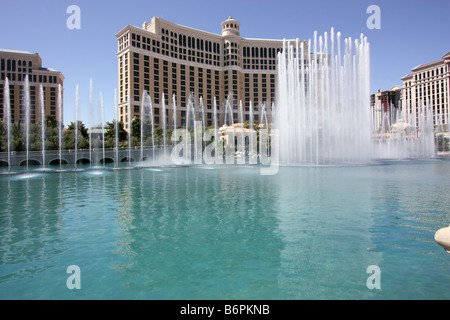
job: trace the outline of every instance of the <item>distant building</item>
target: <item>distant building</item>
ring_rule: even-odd
[[[217,120],[219,127],[225,123],[224,102],[231,93],[234,99],[232,103],[232,116],[235,123],[240,121],[239,104],[242,100],[244,121],[249,121],[251,115],[255,123],[261,122],[261,104],[267,105],[269,121],[271,104],[275,101],[276,89],[276,75],[277,53],[283,49],[283,40],[276,40],[241,38],[240,33],[240,23],[231,17],[221,23],[221,35],[211,33],[179,25],[154,16],[150,23],[144,22],[142,27],[126,26],[116,34],[118,45],[118,87],[119,119],[128,131],[128,122],[139,115],[143,90],[148,92],[152,101],[154,121],[156,126],[166,123],[169,127],[173,127],[173,98],[175,94],[177,109],[177,126],[184,126],[187,119],[187,107],[191,93],[195,98],[197,107],[201,96],[205,112],[204,119],[207,126],[214,125],[214,99],[216,100],[218,110]],[[163,93],[165,98],[166,114],[163,114]],[[127,110],[128,95],[130,98],[131,110]],[[202,115],[197,113],[197,120]],[[303,40],[306,50],[307,42]],[[250,104],[253,109],[250,113]]]
[[[61,72],[48,68],[43,68],[41,57],[36,53],[32,53],[23,51],[0,49],[0,118],[5,120],[6,114],[4,109],[5,83],[7,78],[9,82],[11,115],[11,122],[25,122],[26,117],[25,102],[25,80],[28,76],[29,82],[30,114],[30,120],[33,124],[41,118],[40,101],[40,86],[43,86],[45,113],[47,115],[54,115],[58,121],[58,86],[61,85],[61,92],[63,85],[64,77]]]
[[[90,135],[92,139],[101,138],[99,139],[103,140],[103,136],[107,131],[107,129],[105,125],[102,125],[101,123],[99,124],[94,125],[89,129],[87,131],[89,135]]]
[[[397,122],[400,115],[401,109],[401,95],[402,87],[398,86],[395,86],[390,89],[385,91],[380,90],[376,93],[371,95],[371,104],[374,124],[374,130],[379,131],[383,128],[388,128]]]
[[[443,56],[441,60],[426,64],[417,66],[411,70],[413,73],[403,77],[402,100],[402,108],[405,119],[408,123],[416,126],[420,126],[420,116],[424,106],[432,108],[434,116],[433,123],[436,127],[441,124],[448,124],[449,118],[450,82],[450,51]]]

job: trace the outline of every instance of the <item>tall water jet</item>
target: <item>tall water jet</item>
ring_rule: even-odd
[[[77,166],[77,162],[78,156],[77,158],[78,144],[78,118],[79,98],[79,88],[78,83],[76,87],[75,100],[75,128],[74,145],[75,159],[74,164],[75,162],[75,169]]]
[[[188,155],[192,154],[188,150],[192,149],[191,148],[191,137],[189,129],[191,126],[191,117],[193,113],[192,111],[194,103],[194,95],[191,93],[189,97],[188,103],[186,107],[186,114],[185,131],[187,135],[188,135],[186,140],[185,141],[186,161],[188,161]]]
[[[41,85],[39,86],[40,94],[40,102],[41,122],[41,130],[42,158],[42,166],[44,169],[46,165],[45,160],[46,162],[45,149],[46,151],[45,144],[46,125],[45,106],[44,95],[43,86]]]
[[[25,79],[24,91],[25,101],[25,138],[26,160],[26,166],[27,172],[29,169],[29,149],[30,141],[29,143],[30,127],[30,107],[31,109],[30,103],[29,82],[29,80],[27,76]]]
[[[191,105],[190,111],[192,114],[192,125],[193,131],[194,149],[194,163],[201,163],[201,153],[199,148],[198,147],[201,140],[201,135],[199,138],[198,131],[197,122],[197,118],[196,116],[197,114],[195,106],[195,100],[193,95],[192,94],[192,99],[190,99],[190,107]]]
[[[219,140],[218,133],[218,117],[217,112],[218,114],[217,105],[217,101],[215,96],[214,98],[214,104],[213,108],[214,108],[213,112],[214,112],[213,118],[214,124],[214,147],[216,151],[216,158],[217,156],[217,151],[219,147],[219,143],[218,138]]]
[[[163,129],[163,156],[164,162],[166,159],[166,124],[166,106],[165,95],[163,91],[162,98],[162,111]]]
[[[155,162],[155,148],[154,123],[153,109],[152,102],[150,97],[147,92],[147,94],[146,97],[148,101],[149,107],[150,122],[151,126],[152,144],[152,154],[153,160],[152,158],[153,165]]]
[[[331,31],[332,54],[328,52],[328,33],[318,38],[315,31],[312,44],[313,50],[311,54],[307,51],[311,46],[311,39],[308,46],[303,42],[284,42],[283,49],[278,56],[278,71],[277,100],[275,110],[275,127],[278,131],[280,164],[288,165],[305,164],[324,165],[343,163],[366,163],[372,158],[370,145],[371,131],[369,75],[369,45],[366,38],[362,35],[360,40],[356,40],[354,47],[351,38],[345,40],[345,54],[341,57],[340,36],[338,32],[338,48],[336,54],[334,44],[334,30]]]
[[[144,149],[144,144],[146,141],[145,137],[148,135],[148,130],[147,123],[151,126],[152,130],[152,135],[153,135],[153,125],[152,106],[150,97],[145,89],[142,94],[141,107],[141,119],[140,134],[141,138],[140,141],[141,157],[141,161],[143,161],[144,157],[143,153]],[[154,157],[154,140],[153,136],[152,137],[153,159]],[[147,127],[146,131],[143,129]]]
[[[100,100],[101,118],[101,123],[102,141],[102,158],[103,166],[105,166],[105,160],[106,162],[105,155],[105,142],[104,117],[104,110],[103,97],[101,91],[100,93]]]
[[[8,171],[10,171],[11,165],[11,117],[10,96],[10,89],[9,82],[8,78],[5,79],[4,90],[4,100],[3,98],[4,103],[3,108],[4,106],[4,114],[6,115],[7,141],[7,147]]]
[[[128,89],[127,96],[127,117],[128,135],[128,161],[131,162],[131,141],[132,137],[131,136],[131,99],[129,90]]]
[[[174,131],[177,127],[177,108],[176,97],[174,93],[172,98],[173,104],[173,112],[172,114],[173,126]]]
[[[204,128],[206,127],[205,123],[204,106],[203,101],[203,97],[200,97],[200,102],[199,100],[200,105],[201,119],[202,127]]]
[[[239,108],[240,120],[241,126],[240,130],[241,130],[240,136],[241,140],[242,152],[243,150],[242,154],[238,155],[244,160],[245,163],[245,136],[244,123],[243,108],[242,101],[240,101]],[[250,148],[249,149],[250,151]]]
[[[257,152],[254,147],[253,146],[255,145],[254,136],[253,134],[250,134],[249,141],[251,147],[249,149],[249,162],[250,160],[257,157]],[[254,129],[254,125],[253,106],[252,101],[250,101],[249,104],[249,127],[252,132]]]
[[[118,165],[119,160],[118,147],[119,147],[118,142],[119,121],[119,115],[117,93],[117,89],[115,89],[114,103],[115,109],[115,119],[114,123],[115,143],[115,167],[119,166]]]
[[[233,98],[231,94],[230,94],[225,102],[224,115],[224,121],[225,127],[228,127],[227,126],[231,128],[231,135],[227,133],[228,142],[227,140],[226,149],[226,163],[228,164],[232,164],[234,163],[235,151],[234,147],[235,145],[235,139],[233,109],[232,111]],[[227,130],[226,128],[224,129]]]
[[[90,166],[92,166],[92,123],[93,95],[93,86],[92,79],[90,79],[89,90],[89,158]]]
[[[201,115],[202,131],[201,130],[202,134],[206,129],[205,114],[204,104],[203,101],[203,97],[200,97],[200,109]],[[201,139],[202,143],[202,151],[206,146],[205,140],[204,142],[203,139]]]
[[[62,132],[63,127],[62,114],[62,88],[60,84],[58,86],[58,129],[59,149],[59,162],[60,168],[61,170],[62,162],[62,138],[63,130]]]
[[[177,95],[173,94],[172,102],[173,106],[172,111],[173,111],[172,115],[173,125],[173,130],[172,134],[173,136],[176,135],[176,131],[178,126],[177,123],[177,109],[176,96]],[[153,157],[154,159],[154,154]],[[153,132],[153,129],[152,130]]]
[[[143,157],[144,139],[144,124],[145,116],[144,118],[145,110],[145,103],[146,91],[144,90],[142,94],[141,102],[140,115],[141,115],[140,122],[140,158],[143,163],[144,155]]]

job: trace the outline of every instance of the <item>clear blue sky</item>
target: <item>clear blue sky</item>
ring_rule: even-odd
[[[64,120],[66,125],[74,120],[75,90],[77,83],[80,89],[80,120],[88,124],[89,79],[93,80],[95,107],[99,107],[99,95],[103,95],[106,122],[114,119],[114,91],[117,87],[117,45],[115,34],[126,25],[141,26],[143,21],[149,21],[155,15],[175,23],[214,33],[220,34],[220,23],[231,15],[241,23],[241,36],[251,38],[266,38],[273,39],[292,38],[311,39],[315,30],[320,34],[329,32],[331,27],[342,33],[342,37],[359,38],[361,33],[367,36],[371,46],[371,91],[385,90],[402,83],[400,79],[417,65],[437,61],[450,50],[450,0],[318,0],[314,1],[298,0],[229,0],[225,1],[211,0],[128,0],[0,0],[0,48],[38,52],[43,61],[43,66],[59,70],[65,75]],[[67,6],[77,4],[81,10],[81,30],[70,30],[65,26],[70,14],[66,13]],[[381,8],[381,29],[369,30],[365,24],[370,15],[366,11],[371,4]]]

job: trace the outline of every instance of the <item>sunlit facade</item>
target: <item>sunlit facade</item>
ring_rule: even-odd
[[[219,126],[225,123],[224,103],[229,96],[233,96],[232,109],[233,122],[250,121],[250,115],[255,123],[261,122],[261,111],[264,104],[270,117],[270,110],[276,94],[276,75],[277,53],[282,50],[284,40],[249,39],[240,37],[240,23],[230,17],[221,24],[222,33],[219,35],[175,24],[158,17],[153,17],[150,23],[144,22],[142,27],[127,26],[116,34],[118,45],[118,91],[119,119],[127,127],[130,119],[140,116],[142,94],[144,90],[148,92],[152,101],[154,122],[157,126],[163,124],[163,95],[166,108],[166,125],[173,128],[173,103],[177,105],[177,126],[184,126],[186,121],[186,108],[192,93],[197,107],[201,97],[205,112],[204,118],[206,127],[214,124],[214,100],[218,109],[217,119]],[[128,97],[130,98],[131,111],[127,113]],[[242,102],[243,116],[240,115],[240,106]]]
[[[59,120],[58,101],[58,88],[61,84],[61,110],[63,110],[62,96],[64,77],[62,73],[56,70],[42,67],[42,58],[36,53],[32,53],[23,51],[0,49],[0,119],[6,119],[6,114],[4,107],[5,85],[6,79],[8,79],[10,91],[9,92],[10,97],[11,119],[12,122],[25,122],[26,118],[25,85],[25,81],[28,76],[30,105],[29,116],[31,122],[33,123],[41,119],[40,98],[40,86],[43,86],[43,93],[45,114],[54,116]]]
[[[417,66],[410,71],[414,72],[402,78],[403,83],[402,98],[402,110],[408,122],[416,126],[420,126],[420,115],[425,106],[433,109],[433,124],[436,126],[442,124],[447,124],[449,119],[449,106],[450,94],[449,90],[450,84],[450,51],[443,56],[441,60],[426,64]]]

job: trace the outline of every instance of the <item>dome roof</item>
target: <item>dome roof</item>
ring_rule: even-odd
[[[230,15],[227,20],[226,20],[221,23],[222,29],[222,36],[233,35],[240,35],[240,31],[239,30],[240,24],[237,20],[233,19],[231,15]]]

